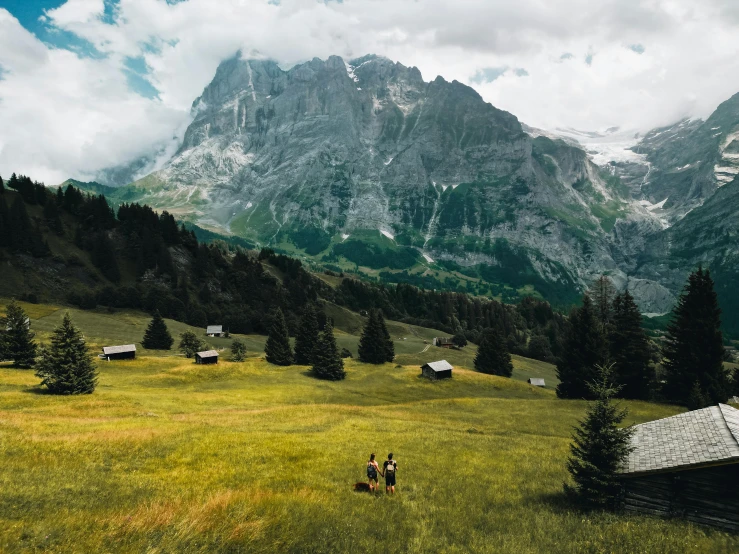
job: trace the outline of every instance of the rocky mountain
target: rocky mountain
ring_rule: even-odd
[[[598,273],[608,272],[618,284],[636,290],[645,311],[666,311],[675,297],[655,280],[630,278],[628,260],[643,246],[645,237],[662,229],[661,220],[638,202],[619,178],[595,165],[584,151],[572,142],[526,132],[516,117],[485,102],[472,88],[439,77],[426,83],[418,69],[372,55],[346,62],[336,55],[324,61],[316,59],[285,71],[272,61],[243,59],[240,55],[221,64],[214,78],[193,105],[193,120],[178,151],[163,168],[117,191],[117,200],[140,200],[211,229],[244,237],[259,245],[271,245],[344,269],[353,268],[370,275],[434,286],[453,286],[507,297],[535,290],[554,300],[571,301]]]

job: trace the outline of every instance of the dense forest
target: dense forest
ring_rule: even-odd
[[[271,325],[267,315],[280,307],[292,335],[297,328],[301,311],[309,303],[330,302],[361,313],[378,307],[389,319],[435,328],[445,333],[464,335],[470,342],[478,342],[484,328],[496,328],[505,339],[510,351],[550,361],[558,354],[566,319],[546,302],[528,296],[515,306],[463,293],[427,290],[403,283],[393,285],[365,282],[351,276],[329,272],[331,280],[306,270],[300,261],[265,248],[259,251],[217,239],[207,243],[199,241],[194,230],[188,228],[166,212],[158,213],[145,205],[123,203],[114,211],[103,195],[87,194],[71,185],[55,189],[14,174],[0,190],[0,258],[20,273],[12,290],[0,290],[0,294],[36,301],[60,301],[86,309],[98,307],[140,309],[199,326],[219,321],[232,332],[265,334]],[[53,282],[46,275],[65,275]]]

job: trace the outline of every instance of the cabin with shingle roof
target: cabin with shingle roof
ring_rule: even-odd
[[[528,383],[533,386],[541,387],[545,387],[545,380],[542,378],[528,378]]]
[[[451,378],[453,367],[445,360],[441,360],[439,361],[431,362],[426,364],[421,367],[422,371],[422,376],[429,378],[433,380]]]
[[[133,343],[128,345],[108,346],[103,348],[103,353],[99,355],[100,358],[109,360],[122,359],[131,359],[135,358],[136,352],[136,347]]]
[[[219,353],[215,350],[210,350],[206,351],[198,352],[195,355],[195,360],[196,364],[217,364]]]
[[[739,410],[725,404],[715,406],[689,412],[635,426],[631,441],[632,451],[624,461],[621,469],[622,495],[623,506],[625,510],[669,517],[681,517],[693,522],[739,532]]]

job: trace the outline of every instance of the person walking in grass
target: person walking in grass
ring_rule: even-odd
[[[378,479],[378,475],[380,472],[379,465],[375,459],[375,455],[376,454],[372,453],[368,462],[367,463],[367,468],[368,484],[370,492],[375,492],[379,487]]]
[[[393,460],[393,453],[389,453],[388,458],[383,465],[383,475],[385,479],[386,489],[386,493],[394,494],[395,490],[396,480],[397,464],[395,460]]]

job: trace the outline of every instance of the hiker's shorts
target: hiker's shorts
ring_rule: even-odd
[[[388,487],[397,485],[396,484],[396,477],[394,473],[392,474],[386,474],[385,478],[386,486]]]

